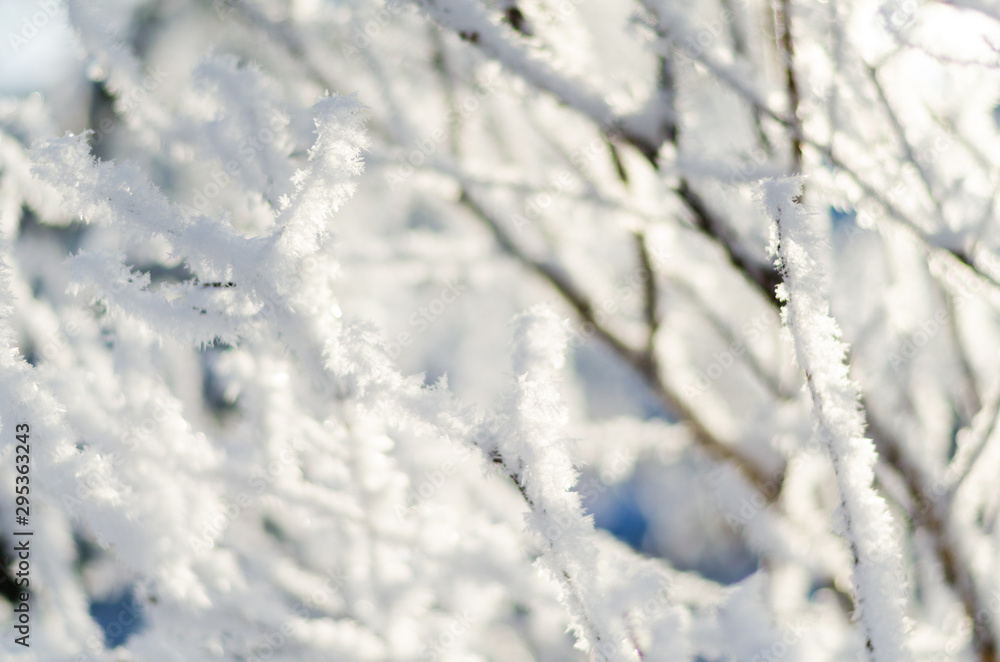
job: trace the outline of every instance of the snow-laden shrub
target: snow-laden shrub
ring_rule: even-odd
[[[12,53],[65,23],[81,59],[44,93],[0,97],[0,547],[9,562],[0,582],[3,660],[482,660],[997,661],[1000,614],[1000,546],[997,211],[1000,11],[988,3],[599,0],[254,0],[93,2],[26,3],[6,42]]]

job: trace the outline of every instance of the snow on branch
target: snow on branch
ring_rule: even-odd
[[[616,119],[612,108],[599,92],[594,90],[589,81],[574,80],[556,68],[550,56],[539,49],[529,49],[515,35],[513,30],[496,24],[480,4],[453,0],[416,0],[417,4],[423,9],[438,23],[452,30],[496,59],[507,68],[538,88],[549,92],[562,102],[575,109],[607,129],[613,128]]]
[[[773,224],[770,247],[784,279],[777,296],[783,301],[782,318],[794,346],[796,360],[805,373],[818,430],[832,461],[841,498],[842,532],[851,548],[856,609],[864,628],[869,658],[875,662],[899,662],[910,659],[905,635],[907,631],[905,581],[899,546],[893,536],[893,522],[886,503],[872,486],[877,455],[873,442],[864,436],[865,422],[859,406],[859,391],[849,377],[840,330],[829,309],[824,274],[818,258],[819,240],[810,224],[811,220],[798,203],[801,192],[801,178],[763,181],[760,197]]]
[[[572,490],[579,475],[573,464],[565,432],[567,412],[557,387],[567,345],[566,332],[553,312],[545,306],[537,306],[514,320],[515,345],[512,358],[516,382],[478,436],[480,447],[494,463],[500,465],[520,491],[529,508],[527,519],[528,531],[541,553],[539,561],[562,586],[564,603],[570,611],[581,645],[592,650],[595,659],[617,661],[643,659],[635,633],[620,612],[611,603],[602,587],[602,576],[613,571],[614,560],[606,558],[591,516],[584,513],[579,494]],[[670,607],[659,623],[661,638],[665,627],[669,630],[670,650],[685,651],[680,631],[684,617]],[[633,595],[640,596],[641,589],[636,585]]]
[[[364,170],[360,150],[369,144],[364,128],[365,108],[352,96],[325,96],[314,105],[316,140],[309,151],[310,169],[296,172],[293,178],[297,193],[290,201],[286,201],[278,220],[279,225],[283,225],[281,241],[295,254],[314,252],[318,243],[326,234],[326,219],[352,196],[356,188],[355,179]]]
[[[31,149],[32,172],[39,180],[61,191],[61,204],[67,212],[87,222],[113,229],[121,246],[94,252],[82,250],[73,259],[77,277],[76,286],[117,305],[127,313],[162,325],[176,336],[199,342],[233,335],[236,326],[219,324],[232,311],[204,308],[204,289],[188,282],[163,288],[154,296],[147,288],[148,279],[132,272],[127,264],[125,251],[155,239],[166,243],[166,259],[185,262],[202,282],[243,280],[260,258],[264,243],[259,239],[249,239],[227,224],[205,216],[188,218],[134,165],[98,161],[91,155],[85,136],[68,136],[39,143]]]
[[[176,337],[193,342],[210,342],[217,337],[230,341],[246,331],[261,306],[272,313],[291,306],[296,299],[314,304],[320,299],[320,284],[302,280],[302,257],[316,252],[328,234],[327,220],[354,193],[354,178],[362,171],[361,150],[367,143],[364,128],[364,107],[351,97],[324,96],[313,107],[316,140],[309,151],[309,166],[293,175],[294,196],[282,198],[282,207],[270,236],[248,238],[224,220],[201,214],[186,215],[137,166],[99,161],[92,156],[85,136],[68,136],[39,143],[31,150],[32,172],[40,180],[62,192],[60,203],[69,213],[91,223],[114,229],[123,245],[117,249],[106,249],[92,254],[84,250],[73,258],[78,283],[89,294],[113,303],[126,313],[168,330]],[[127,264],[127,250],[150,241],[151,236],[165,243],[168,260],[185,262],[200,282],[163,285],[151,292],[147,275],[134,272]],[[223,283],[210,291],[201,285],[205,284]]]

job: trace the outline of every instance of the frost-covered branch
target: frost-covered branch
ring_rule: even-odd
[[[856,611],[864,627],[866,645],[874,662],[902,662],[910,659],[907,642],[905,576],[901,562],[902,554],[898,540],[893,538],[894,524],[885,501],[872,487],[877,456],[874,444],[864,436],[865,423],[859,405],[857,388],[851,381],[844,361],[845,349],[839,338],[840,330],[830,314],[824,275],[820,265],[819,244],[808,217],[797,203],[802,185],[795,179],[765,181],[762,186],[762,201],[774,225],[771,247],[783,274],[783,321],[791,336],[797,361],[805,373],[818,432],[832,461],[842,502],[843,534],[851,550]]]
[[[581,641],[598,659],[613,662],[644,659],[646,655],[639,647],[633,627],[606,602],[601,586],[610,564],[598,541],[591,517],[584,514],[579,493],[572,490],[578,479],[565,433],[566,411],[557,388],[566,350],[567,336],[554,313],[540,306],[514,320],[514,342],[513,365],[516,384],[476,436],[480,449],[511,478],[528,506],[527,525],[540,550],[539,562],[563,585],[563,599],[576,619],[575,628]],[[675,652],[687,649],[682,630],[683,616],[681,611],[666,605],[673,630],[665,643]]]
[[[33,430],[31,612],[32,648],[0,638],[0,658],[16,662],[220,659],[310,661],[515,660],[697,660],[820,660],[869,657],[995,661],[1000,452],[996,201],[1000,171],[995,79],[998,27],[948,3],[667,0],[354,0],[350,2],[42,0],[3,6],[20,83],[0,85],[0,518],[0,554],[10,557],[16,439],[10,427],[25,420]],[[783,278],[765,252],[771,222],[748,193],[752,182],[788,171],[790,158],[808,179],[813,220],[803,218],[791,183],[769,189],[790,300],[784,305],[805,382],[781,337],[775,288]],[[0,584],[0,630],[9,631],[20,595]],[[27,43],[46,52],[53,82],[35,72]],[[101,616],[121,595],[133,625]],[[514,317],[514,376],[503,350]],[[820,244],[809,243],[807,225],[824,225]],[[564,319],[535,306],[554,297]]]

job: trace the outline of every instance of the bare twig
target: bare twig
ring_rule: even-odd
[[[914,167],[920,178],[929,201],[934,205],[939,221],[944,222],[944,215],[942,207],[934,192],[929,174],[924,166],[916,156],[915,151],[906,136],[905,130],[897,114],[893,108],[878,78],[878,70],[874,67],[869,66],[865,69],[875,89],[880,102],[888,117],[897,139],[903,150],[905,159]]]
[[[779,55],[784,68],[786,92],[788,97],[789,117],[794,124],[790,133],[791,140],[793,172],[798,173],[802,171],[802,133],[801,122],[798,115],[800,96],[794,70],[794,58],[795,54],[792,30],[791,0],[775,0],[774,7],[776,30],[778,41]]]
[[[650,257],[644,232],[636,232],[635,237],[639,263],[642,275],[644,291],[644,317],[648,332],[646,351],[651,357],[655,354],[655,336],[660,324],[661,318],[658,301],[659,295],[655,274]]]
[[[738,343],[746,345],[734,333],[727,322],[712,310],[689,284],[676,278],[670,278],[670,285],[686,297],[698,310],[728,347]],[[794,398],[797,393],[782,387],[779,377],[765,367],[750,348],[746,346],[746,351],[742,352],[741,358],[747,367],[775,398],[786,401]]]

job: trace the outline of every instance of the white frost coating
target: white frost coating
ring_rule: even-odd
[[[351,196],[364,140],[360,105],[348,98],[323,97],[313,108],[315,139],[268,234],[250,238],[212,214],[185,214],[136,167],[95,161],[83,140],[71,137],[42,143],[34,152],[34,175],[60,188],[60,201],[73,217],[82,217],[105,241],[84,246],[70,264],[50,267],[53,290],[85,303],[99,297],[109,304],[103,318],[83,324],[66,344],[80,344],[83,366],[68,361],[46,375],[58,401],[34,386],[35,372],[13,352],[14,337],[0,324],[0,337],[15,369],[0,390],[0,424],[23,417],[6,411],[4,403],[33,399],[32,429],[50,441],[39,454],[39,477],[54,495],[76,495],[78,481],[99,489],[63,507],[120,563],[135,573],[149,624],[128,641],[135,659],[181,660],[201,656],[206,641],[248,659],[415,659],[437,651],[459,628],[466,633],[449,646],[448,655],[481,658],[514,602],[530,607],[530,617],[562,634],[569,623],[558,602],[556,584],[535,572],[519,526],[491,500],[497,483],[483,484],[474,465],[454,475],[449,466],[468,461],[448,441],[465,439],[475,422],[445,395],[395,371],[371,329],[355,322],[341,323],[331,311],[336,301],[330,282],[335,269],[328,235],[330,215]],[[215,429],[171,387],[188,379],[184,345],[233,336],[238,345],[223,351],[219,375],[240,385],[247,421],[227,432]],[[72,631],[49,637],[69,647],[43,654],[43,659],[65,659],[84,650],[76,643],[92,639],[81,587],[67,581],[56,590],[67,616],[41,611],[52,624],[74,619]],[[129,266],[129,251],[155,240],[170,259],[184,259],[199,282],[150,284],[150,276]],[[548,659],[567,659],[572,644],[565,636],[547,643]],[[296,626],[275,654],[267,638]],[[280,535],[264,535],[261,521],[279,522]],[[313,387],[338,382],[338,398]],[[113,327],[116,341],[108,345],[101,332]],[[67,403],[66,421],[57,418],[58,402]],[[468,554],[489,559],[486,563],[463,563]],[[187,633],[184,643],[174,640],[176,630]]]
[[[483,434],[483,450],[501,465],[519,489],[530,510],[527,516],[528,529],[541,552],[540,562],[562,586],[563,600],[573,617],[580,644],[591,650],[595,659],[612,661],[641,659],[639,635],[611,604],[601,580],[615,564],[600,548],[591,516],[584,514],[579,494],[571,490],[579,477],[571,459],[565,432],[567,412],[557,387],[567,345],[567,336],[556,315],[543,305],[515,318],[513,364],[517,384],[502,402]],[[649,635],[660,640],[659,651],[670,650],[675,660],[688,659],[680,632],[684,619],[680,613],[670,609]],[[637,605],[641,602],[641,582],[633,579],[629,592]],[[627,574],[636,573],[633,564]]]
[[[892,535],[893,523],[886,504],[872,486],[877,455],[873,443],[864,436],[865,424],[858,402],[858,390],[849,377],[839,327],[831,315],[825,289],[823,271],[818,262],[818,242],[807,215],[795,201],[801,193],[801,180],[797,178],[763,181],[761,199],[773,223],[770,250],[775,255],[783,276],[784,286],[779,288],[778,296],[785,302],[782,308],[783,321],[792,338],[797,362],[805,372],[818,433],[831,456],[842,501],[843,532],[852,551],[854,592],[857,611],[864,628],[870,658],[876,662],[899,662],[910,659],[905,635],[907,631],[905,581],[899,545]]]
[[[956,61],[992,62],[1000,28],[939,5],[906,9],[791,6],[798,104],[772,61],[773,8],[768,3],[542,0],[355,0],[351,2],[35,0],[13,27],[9,42],[38,30],[32,50],[58,39],[64,5],[84,60],[32,94],[0,100],[0,369],[0,550],[9,553],[16,447],[10,424],[32,423],[34,536],[31,650],[0,637],[0,660],[370,660],[376,662],[519,660],[606,660],[862,660],[866,629],[851,617],[852,551],[831,521],[848,522],[827,454],[800,451],[813,430],[812,405],[781,341],[773,266],[756,254],[771,222],[745,195],[747,185],[788,171],[788,142],[802,138],[811,205],[831,212],[830,280],[814,310],[830,302],[846,340],[863,339],[850,358],[872,437],[879,451],[875,486],[893,513],[913,509],[902,531],[912,658],[984,661],[995,657],[1000,495],[994,487],[1000,454],[993,395],[1000,337],[996,288],[969,266],[996,275],[1000,230],[991,223],[1000,164],[991,143],[999,85],[989,67],[954,66]],[[114,650],[87,609],[130,586],[144,621]],[[558,297],[573,357],[561,375],[565,339],[542,310],[519,319],[513,369],[504,324],[517,312]],[[969,247],[956,265],[893,230],[895,216],[938,245]],[[918,25],[954,14],[956,24],[882,57]],[[672,393],[680,395],[677,421],[663,418]],[[8,602],[0,597],[0,630],[11,632]],[[356,91],[358,100],[322,97],[323,90]],[[906,308],[906,316],[881,316],[887,303]],[[866,603],[867,616],[893,615]]]
[[[72,136],[46,141],[31,149],[32,170],[38,179],[62,191],[61,204],[88,222],[114,228],[128,244],[140,244],[154,237],[165,242],[170,259],[184,260],[200,281],[165,285],[152,292],[147,278],[127,267],[125,254],[119,251],[82,251],[72,258],[79,291],[107,301],[126,314],[145,319],[182,341],[211,343],[214,337],[232,342],[246,332],[262,310],[282,318],[287,315],[285,301],[316,303],[329,297],[317,291],[318,278],[304,283],[300,275],[302,257],[315,253],[328,233],[327,220],[354,192],[353,178],[363,170],[359,151],[367,142],[363,129],[363,107],[351,97],[326,96],[314,105],[316,140],[309,152],[309,168],[294,174],[295,196],[286,201],[269,235],[249,239],[226,223],[202,214],[186,216],[133,165],[101,162],[91,157],[85,136]],[[204,287],[202,283],[232,283],[226,287]]]
[[[550,92],[563,102],[608,128],[614,118],[611,106],[585,81],[574,80],[557,69],[545,54],[532,51],[518,43],[512,33],[491,21],[488,13],[477,3],[463,2],[459,0],[417,0],[417,4],[424,8],[434,20],[458,33],[466,35],[510,70],[539,88]]]
[[[296,255],[314,252],[319,241],[327,235],[326,220],[352,196],[356,187],[355,178],[364,170],[360,150],[369,143],[364,131],[364,108],[354,97],[326,96],[314,105],[316,139],[308,154],[311,166],[307,171],[297,171],[293,177],[297,194],[279,216],[278,223],[283,226],[280,241],[287,244],[287,250]]]
[[[512,360],[517,381],[513,391],[499,407],[498,417],[491,429],[494,446],[486,449],[504,468],[520,490],[530,509],[527,519],[528,527],[542,552],[541,562],[563,586],[563,599],[574,615],[578,634],[587,647],[599,650],[610,643],[611,649],[605,653],[612,660],[636,659],[621,644],[623,637],[588,608],[587,585],[598,571],[592,519],[584,515],[578,494],[570,491],[578,476],[566,451],[563,429],[567,421],[566,410],[556,387],[558,371],[563,365],[566,346],[566,336],[555,315],[545,308],[537,308],[515,319],[515,345]]]

